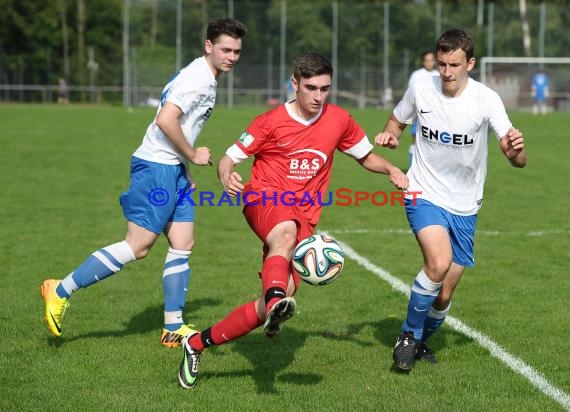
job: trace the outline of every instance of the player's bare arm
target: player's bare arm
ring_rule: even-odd
[[[523,134],[517,129],[511,128],[507,134],[501,138],[500,143],[500,147],[502,151],[505,156],[514,167],[522,168],[526,165],[527,161],[527,157],[525,149]]]
[[[233,170],[235,165],[232,159],[229,156],[225,155],[220,159],[218,166],[218,176],[221,183],[225,191],[229,193],[231,196],[235,196],[243,191],[244,187],[242,183],[242,177],[238,173]]]
[[[376,173],[380,173],[388,175],[391,182],[393,184],[399,189],[406,189],[409,184],[407,176],[398,168],[377,154],[370,152],[367,155],[360,159],[356,159],[361,166],[368,170]]]
[[[160,111],[157,117],[156,122],[157,125],[173,144],[178,151],[192,163],[196,165],[211,165],[212,161],[210,149],[206,147],[193,148],[186,139],[181,128],[178,120],[182,113],[181,109],[177,106],[169,102],[166,102]]]
[[[391,114],[384,127],[383,131],[376,135],[375,140],[375,144],[379,146],[387,147],[391,149],[398,147],[399,143],[399,139],[407,125],[397,120],[393,114]]]

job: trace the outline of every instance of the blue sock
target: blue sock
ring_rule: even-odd
[[[416,277],[412,286],[406,319],[402,325],[402,332],[412,331],[416,340],[420,340],[423,333],[423,327],[429,311],[431,307],[438,295],[442,282],[434,283],[429,279],[422,269]]]
[[[440,311],[435,309],[432,307],[429,312],[424,324],[423,330],[423,334],[420,340],[425,343],[429,338],[443,323],[451,307],[451,302],[445,309]]]
[[[175,331],[183,325],[183,311],[190,279],[190,268],[188,262],[191,251],[181,251],[169,247],[164,266],[163,279],[164,303],[164,328],[170,331]]]
[[[124,265],[135,260],[134,253],[126,241],[122,241],[108,246],[98,250],[91,255],[73,272],[63,279],[57,287],[56,292],[60,298],[69,298],[77,289],[87,287],[97,282],[106,278],[122,269]]]

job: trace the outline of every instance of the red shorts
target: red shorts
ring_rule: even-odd
[[[268,235],[275,226],[282,222],[290,220],[295,221],[297,226],[297,242],[313,234],[314,228],[303,215],[301,211],[295,206],[288,206],[279,204],[275,205],[259,205],[245,205],[243,213],[249,225],[264,244]]]
[[[279,204],[275,205],[250,205],[244,207],[243,213],[249,225],[263,243],[263,262],[267,256],[269,249],[266,243],[267,236],[276,225],[282,222],[290,220],[295,221],[297,228],[297,242],[313,234],[314,226],[310,224],[299,209],[295,206],[288,206]],[[293,269],[291,264],[291,270],[295,283],[295,289],[297,289],[300,281],[298,274]]]

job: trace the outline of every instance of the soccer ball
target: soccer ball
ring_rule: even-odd
[[[329,236],[323,235],[312,235],[302,240],[296,247],[293,253],[292,263],[295,269],[303,281],[312,285],[325,285],[337,279],[343,268],[344,264],[344,253],[341,247],[336,240]]]

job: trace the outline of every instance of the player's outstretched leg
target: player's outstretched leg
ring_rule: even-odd
[[[263,321],[258,317],[257,310],[258,301],[251,301],[236,308],[226,317],[212,326],[200,332],[189,335],[182,339],[182,344],[184,353],[184,357],[179,370],[179,380],[181,385],[185,388],[193,388],[196,384],[198,373],[198,366],[201,353],[207,348],[213,345],[221,345],[232,341],[248,333],[261,325]]]
[[[55,279],[49,279],[42,282],[41,287],[41,293],[45,302],[45,319],[47,323],[49,331],[55,336],[60,336],[62,331],[62,322],[65,312],[69,305],[68,298],[60,298],[56,292],[56,289],[60,281]]]
[[[56,336],[60,336],[62,331],[61,326],[64,314],[69,304],[68,301],[74,292],[80,288],[85,288],[102,280],[114,274],[122,269],[125,264],[136,260],[134,252],[126,241],[122,241],[103,248],[95,252],[86,259],[80,266],[61,281],[50,279],[43,282],[41,286],[41,292],[45,302],[45,316],[50,332]]]
[[[402,332],[399,336],[396,343],[393,353],[393,359],[397,368],[403,371],[409,371],[413,366],[415,362],[416,350],[416,341],[413,332]]]
[[[274,304],[270,311],[267,314],[264,326],[264,331],[267,337],[272,338],[278,334],[283,327],[283,323],[294,315],[296,308],[296,300],[292,297],[285,297]]]
[[[179,370],[179,382],[182,387],[186,389],[192,389],[197,385],[198,381],[199,371],[198,371],[200,360],[201,352],[191,347],[189,343],[189,340],[192,335],[188,335],[182,339],[183,357]]]

